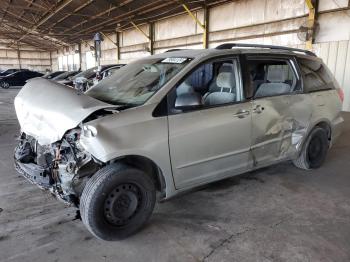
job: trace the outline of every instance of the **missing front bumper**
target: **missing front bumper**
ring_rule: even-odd
[[[33,184],[37,185],[41,189],[50,191],[51,194],[61,201],[68,205],[73,205],[77,207],[79,206],[79,202],[77,198],[73,195],[64,195],[59,192],[56,187],[50,176],[46,174],[46,170],[40,166],[33,163],[29,163],[27,164],[19,162],[15,160],[15,169],[24,177]]]
[[[44,189],[50,189],[52,186],[52,181],[50,181],[50,177],[46,174],[46,170],[42,167],[33,163],[22,163],[15,160],[15,167],[18,172],[28,180],[32,183],[35,184]]]

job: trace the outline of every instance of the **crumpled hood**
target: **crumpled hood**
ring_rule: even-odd
[[[67,86],[42,78],[38,78],[32,80],[23,87],[16,97],[14,102],[17,116],[22,131],[38,140],[39,144],[44,145],[50,144],[61,139],[65,132],[75,127],[91,114],[97,110],[109,108],[116,108],[116,106],[102,102],[77,91]]]

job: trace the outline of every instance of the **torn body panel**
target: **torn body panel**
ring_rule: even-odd
[[[73,129],[65,134],[61,141],[49,145],[41,146],[35,138],[24,133],[20,136],[20,142],[15,150],[15,168],[32,183],[36,184],[41,188],[49,190],[60,199],[68,203],[72,203],[77,205],[79,197],[81,193],[87,177],[97,171],[101,165],[94,161],[91,155],[82,148],[79,144],[80,129]]]
[[[287,159],[295,159],[299,154],[308,135],[316,125],[323,123],[329,127],[331,133],[329,138],[333,143],[341,132],[341,127],[344,119],[340,116],[341,106],[335,90],[305,94],[301,93],[297,94],[257,99],[253,102],[252,131],[252,151],[255,167],[264,166],[279,161]],[[263,108],[263,112],[253,111],[258,106]]]
[[[22,133],[20,137],[20,141],[15,150],[15,166],[17,170],[29,180],[42,188],[50,190],[56,196],[66,202],[76,204],[82,191],[87,178],[96,172],[103,164],[95,160],[92,155],[83,148],[79,143],[83,121],[97,118],[101,115],[112,114],[108,112],[101,113],[101,110],[114,110],[116,106],[107,104],[70,88],[45,79],[36,79],[31,81],[20,91],[15,100],[15,106]]]
[[[255,161],[255,166],[263,166],[276,161],[295,157],[299,151],[303,139],[308,131],[312,114],[312,103],[309,99],[308,95],[304,94],[299,94],[297,95],[289,95],[274,97],[270,97],[258,99],[253,102],[253,108],[263,108],[263,112],[253,110],[252,125],[252,151]]]

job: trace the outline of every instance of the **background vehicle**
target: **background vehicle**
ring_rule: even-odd
[[[53,80],[60,83],[68,85],[70,83],[72,83],[72,79],[75,75],[80,73],[82,71],[68,71],[66,72],[61,74],[51,79]]]
[[[100,76],[97,75],[97,67],[94,67],[84,71],[78,74],[74,77],[72,78],[75,89],[79,90],[84,91],[88,90],[91,86],[95,85],[99,80],[101,80],[105,72],[112,68],[116,69],[121,67],[124,65],[117,65],[113,64],[111,65],[102,65],[101,68]]]
[[[26,82],[28,80],[32,78],[39,77],[43,76],[43,74],[38,72],[26,70],[22,71],[18,71],[9,75],[1,77],[0,78],[0,86],[5,89],[9,88],[11,86],[23,86]]]
[[[6,69],[8,70],[4,70],[0,72],[0,76],[6,76],[10,74],[14,73],[18,71],[24,71],[28,69]]]
[[[124,64],[120,64],[122,65],[115,66],[107,69],[102,72],[102,76],[101,80],[106,78],[110,76],[122,67],[126,65]]]
[[[53,72],[46,74],[43,76],[42,77],[46,79],[53,79],[53,78],[66,72],[67,71],[57,71]]]
[[[97,84],[100,81],[110,76],[115,72],[125,65],[119,65],[117,66],[111,67],[107,69],[106,69],[99,74],[94,77],[96,78],[93,78],[93,84],[92,86]]]
[[[15,151],[16,166],[27,178],[45,188],[51,189],[58,197],[79,207],[83,222],[91,233],[97,237],[106,240],[122,239],[134,233],[144,225],[153,211],[157,192],[160,199],[168,199],[182,192],[198,186],[291,159],[297,167],[304,169],[318,169],[325,160],[329,148],[340,134],[343,120],[341,116],[342,96],[332,75],[322,61],[309,51],[271,46],[226,44],[213,49],[169,52],[141,59],[125,66],[84,93],[41,79],[32,81],[20,92],[15,101],[16,111],[22,131],[21,140]],[[52,103],[58,106],[57,101],[63,101],[60,110],[52,111]],[[45,99],[37,95],[46,91]]]

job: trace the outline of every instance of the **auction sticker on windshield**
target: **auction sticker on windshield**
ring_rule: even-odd
[[[168,63],[181,64],[187,61],[189,59],[187,58],[183,58],[169,57],[171,58],[167,58],[161,61],[163,63]]]

